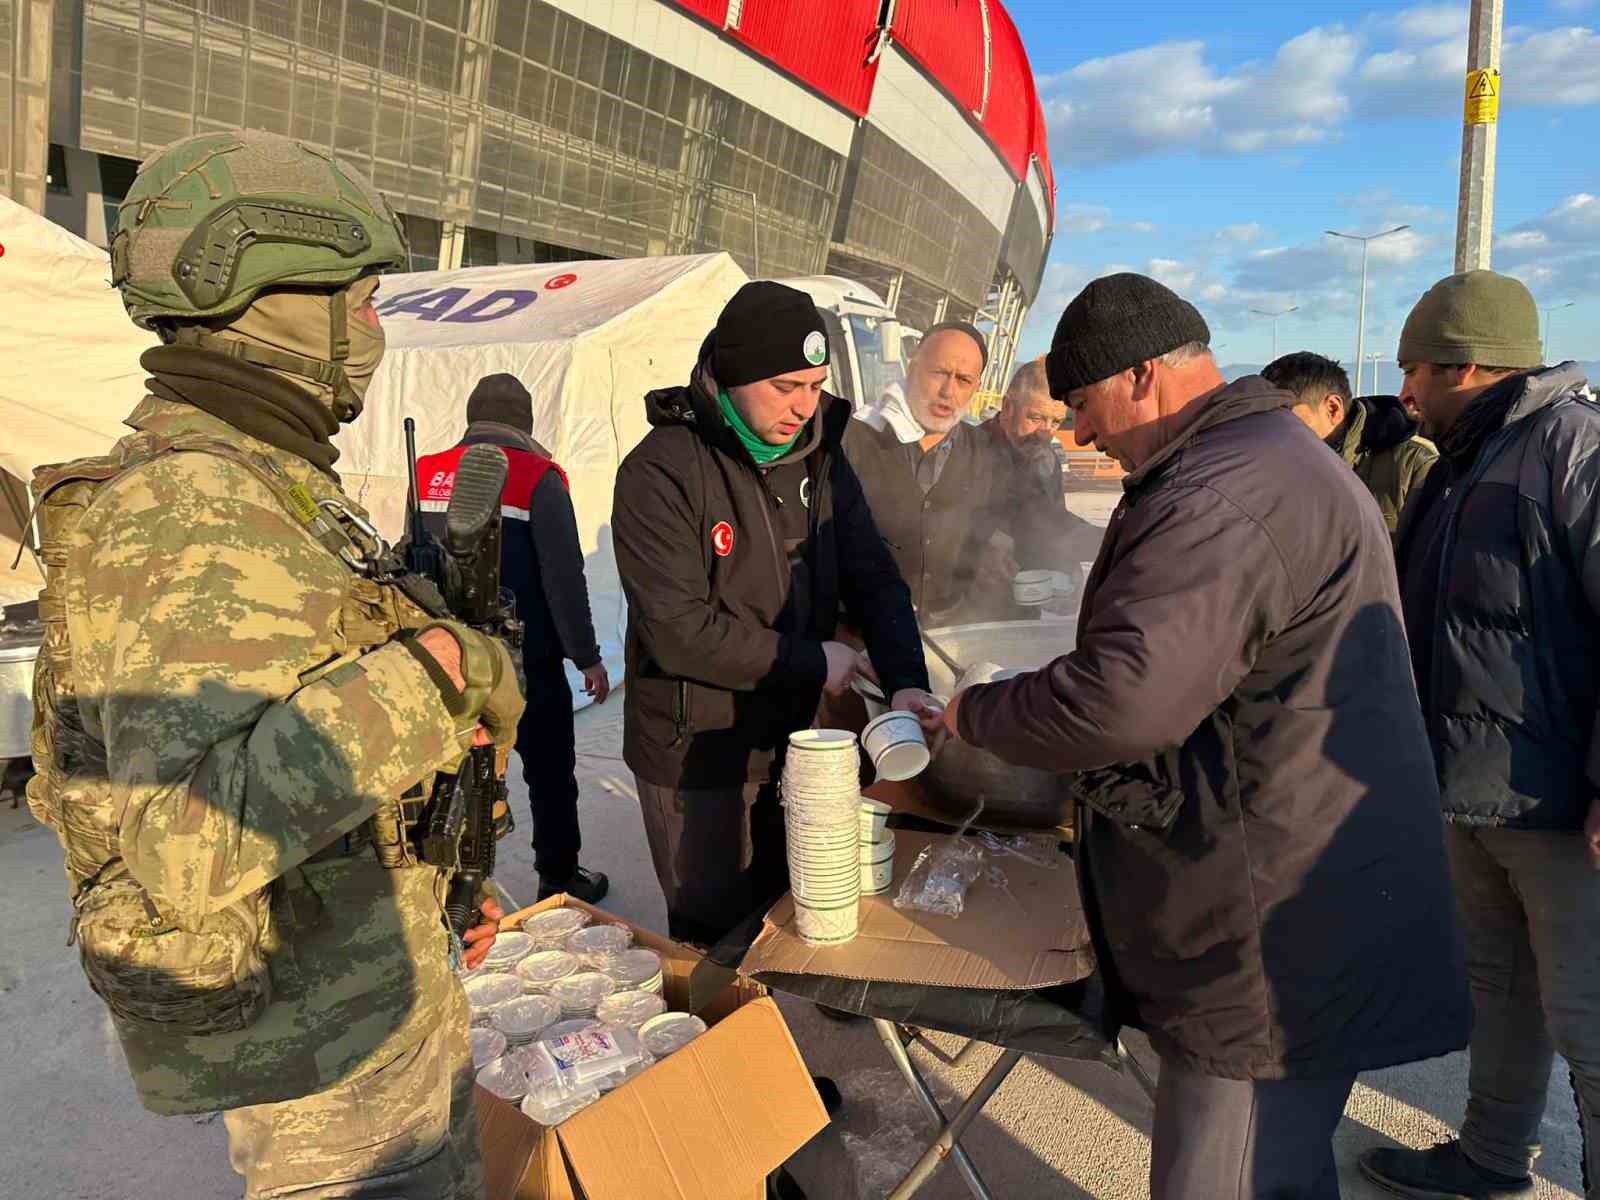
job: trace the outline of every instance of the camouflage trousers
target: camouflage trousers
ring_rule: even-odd
[[[464,993],[456,986],[452,1004],[440,1026],[418,1044],[371,1073],[297,1100],[232,1109],[224,1114],[233,1168],[246,1178],[245,1200],[483,1200],[484,1184],[473,1095],[474,1076],[468,1032],[469,1016]]]

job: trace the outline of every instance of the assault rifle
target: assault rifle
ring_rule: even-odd
[[[414,420],[407,418],[404,424],[410,479],[405,567],[410,572],[428,579],[437,587],[451,616],[477,631],[507,642],[519,671],[522,628],[516,617],[514,598],[500,587],[501,541],[501,498],[508,472],[506,456],[494,446],[472,446],[461,456],[445,517],[445,536],[442,544],[424,527],[419,497]],[[506,784],[496,773],[494,746],[473,746],[455,774],[438,775],[423,820],[420,849],[423,862],[454,872],[445,905],[446,917],[457,939],[476,921],[479,891],[493,872],[496,840],[512,829]]]

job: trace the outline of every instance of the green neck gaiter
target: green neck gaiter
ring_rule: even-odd
[[[788,453],[804,431],[804,426],[788,443],[777,445],[767,443],[748,427],[738,413],[726,391],[721,391],[718,396],[720,409],[724,418],[757,465],[765,465]]]

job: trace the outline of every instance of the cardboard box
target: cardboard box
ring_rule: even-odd
[[[793,931],[794,903],[787,895],[768,912],[763,929],[740,966],[741,975],[758,976],[766,972],[821,975],[858,980],[923,984],[938,987],[1008,990],[1032,989],[1079,981],[1093,972],[1094,958],[1072,864],[1064,853],[1054,869],[1037,866],[1011,854],[992,859],[1006,874],[1008,891],[981,880],[968,890],[963,914],[955,918],[893,907],[893,900],[922,848],[943,836],[902,830],[897,832],[894,882],[886,893],[860,898],[860,930],[854,941],[838,946],[809,946]],[[1042,850],[1054,848],[1048,834],[1039,841]]]
[[[555,1128],[541,1127],[508,1103],[479,1088],[476,1093],[489,1200],[756,1200],[764,1194],[764,1178],[828,1123],[809,1073],[775,1003],[760,986],[707,963],[695,952],[565,895],[508,915],[500,927],[515,928],[528,914],[560,906],[581,908],[600,920],[628,925],[637,943],[662,955],[665,993],[670,1010],[694,1011],[711,1026],[705,1034]]]

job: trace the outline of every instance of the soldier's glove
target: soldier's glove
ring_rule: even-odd
[[[448,711],[456,720],[458,738],[463,754],[471,748],[479,723],[487,730],[497,749],[508,753],[515,742],[518,723],[526,706],[514,662],[503,642],[455,621],[437,621],[423,627],[404,645],[418,658],[438,686]],[[417,640],[433,628],[449,633],[459,648],[459,686],[447,668]]]

